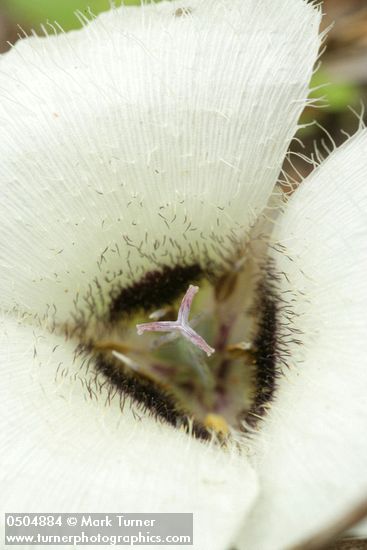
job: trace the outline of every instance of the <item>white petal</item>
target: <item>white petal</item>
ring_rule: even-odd
[[[279,276],[279,292],[283,301],[279,310],[279,332],[283,333],[281,340],[289,352],[288,368],[281,368],[283,374],[278,381],[277,396],[254,441],[256,460],[262,486],[262,496],[241,536],[239,549],[282,550],[308,537],[342,517],[348,509],[357,506],[365,497],[367,486],[367,441],[366,437],[367,415],[366,397],[367,379],[367,275],[367,130],[360,132],[329,157],[302,185],[290,200],[276,230],[273,258]],[[301,340],[302,344],[297,346],[296,339]]]
[[[68,314],[78,291],[81,301],[97,283],[105,296],[114,284],[118,286],[155,266],[180,261],[220,259],[227,253],[237,235],[244,235],[268,201],[302,108],[319,45],[318,30],[321,11],[302,0],[193,0],[189,2],[165,2],[140,8],[122,8],[102,15],[83,30],[56,37],[23,40],[1,59],[0,149],[1,217],[0,273],[2,282],[1,305],[9,309],[16,305],[25,310],[43,314],[47,303],[56,304],[61,319]],[[187,6],[191,12],[180,17],[178,9]]]
[[[3,511],[155,512],[194,512],[195,549],[200,550],[204,548],[227,550],[242,517],[246,513],[256,494],[256,480],[244,457],[239,457],[233,449],[226,451],[198,441],[177,430],[157,422],[142,412],[134,416],[127,402],[122,415],[117,398],[108,407],[103,401],[107,398],[102,389],[92,401],[85,390],[86,374],[80,359],[75,359],[72,345],[53,335],[34,330],[7,319],[0,326],[2,335],[2,385],[0,397],[1,468],[2,506]]]

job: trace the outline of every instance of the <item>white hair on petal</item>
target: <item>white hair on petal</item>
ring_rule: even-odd
[[[46,303],[57,305],[57,319],[65,321],[75,308],[107,310],[111,292],[143,276],[146,270],[174,263],[209,262],[221,265],[245,237],[267,204],[308,93],[308,87],[320,42],[318,35],[320,11],[300,0],[222,1],[192,0],[189,15],[175,18],[175,9],[184,7],[182,2],[167,2],[137,7],[124,7],[102,14],[78,31],[42,38],[34,37],[21,41],[1,59],[2,88],[1,97],[2,138],[0,151],[3,204],[6,215],[2,217],[1,272],[3,284],[0,305],[44,314]]]

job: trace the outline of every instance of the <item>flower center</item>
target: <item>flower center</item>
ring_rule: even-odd
[[[111,393],[119,391],[122,396],[129,395],[141,405],[175,426],[190,425],[194,433],[204,438],[212,429],[224,436],[234,430],[243,430],[246,426],[254,424],[273,392],[276,345],[275,334],[276,312],[271,292],[262,290],[265,286],[259,286],[255,266],[239,262],[220,275],[204,270],[198,265],[168,267],[150,272],[138,282],[112,293],[108,319],[94,327],[94,333],[87,343],[96,358],[97,371],[111,383]]]

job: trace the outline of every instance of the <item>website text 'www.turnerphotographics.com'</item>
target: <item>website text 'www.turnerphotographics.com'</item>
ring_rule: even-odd
[[[193,544],[193,513],[153,513],[149,514],[117,513],[74,513],[6,513],[5,518],[5,538],[4,542],[6,546],[17,545],[72,545],[76,546],[91,545],[131,546],[146,545],[179,545],[188,546]]]

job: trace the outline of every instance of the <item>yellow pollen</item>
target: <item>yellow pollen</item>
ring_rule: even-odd
[[[224,417],[220,415],[214,413],[211,413],[207,414],[204,420],[204,425],[209,429],[211,429],[225,436],[227,436],[229,432],[229,428],[227,423]]]

